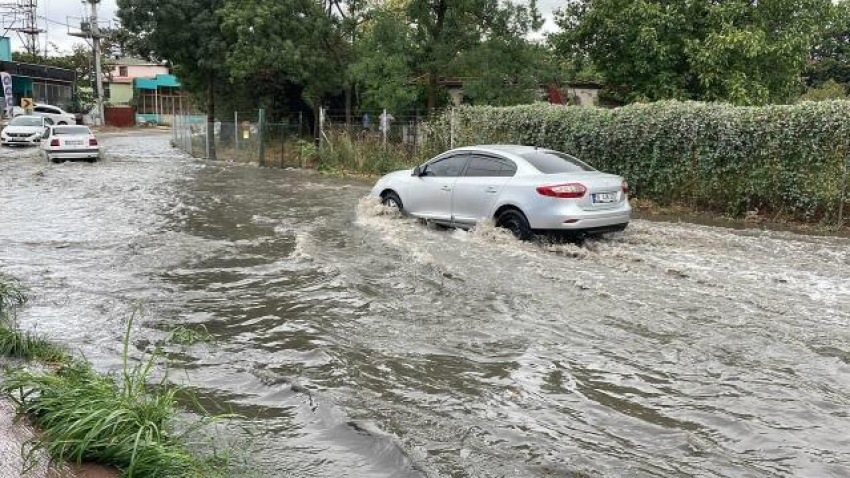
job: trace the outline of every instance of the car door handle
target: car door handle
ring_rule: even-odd
[[[495,187],[487,187],[485,190],[486,193],[489,193],[494,194],[498,192],[498,189]]]
[[[451,191],[452,188],[449,186],[443,186],[442,185],[441,190],[446,191]]]

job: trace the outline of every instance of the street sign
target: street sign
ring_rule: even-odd
[[[28,111],[33,109],[34,107],[34,102],[32,98],[28,98],[22,97],[21,100],[21,108]]]

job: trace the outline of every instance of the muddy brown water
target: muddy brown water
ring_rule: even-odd
[[[435,230],[390,214],[363,199],[369,185],[286,171],[194,161],[170,149],[167,135],[104,137],[109,159],[99,164],[45,164],[28,151],[0,151],[0,267],[32,286],[33,300],[19,316],[22,324],[82,352],[104,371],[120,366],[120,341],[128,316],[137,313],[132,353],[136,358],[179,326],[208,331],[210,340],[168,346],[171,380],[191,386],[200,396],[244,416],[216,427],[216,438],[232,444],[251,472],[264,476],[569,476],[575,472],[604,476],[848,476],[850,466],[850,239],[636,221],[625,233],[584,246],[520,243],[487,224],[474,232]]]

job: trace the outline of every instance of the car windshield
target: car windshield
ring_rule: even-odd
[[[60,127],[55,127],[52,132],[56,135],[87,135],[91,134],[90,130],[84,126],[64,126]]]
[[[16,117],[8,124],[11,126],[24,126],[39,127],[43,125],[41,118],[33,117]]]
[[[542,173],[547,174],[567,173],[589,171],[596,171],[593,167],[570,155],[556,151],[544,150],[538,150],[520,155],[520,156]]]

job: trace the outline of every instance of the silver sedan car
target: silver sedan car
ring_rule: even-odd
[[[396,171],[381,178],[370,193],[388,206],[395,207],[412,216],[442,225],[467,228],[483,220],[493,219],[498,226],[507,228],[521,239],[529,239],[538,233],[558,233],[582,237],[624,230],[630,221],[631,209],[628,199],[628,185],[621,176],[600,172],[578,159],[562,152],[528,146],[508,145],[488,145],[458,148],[448,151],[411,170]]]

